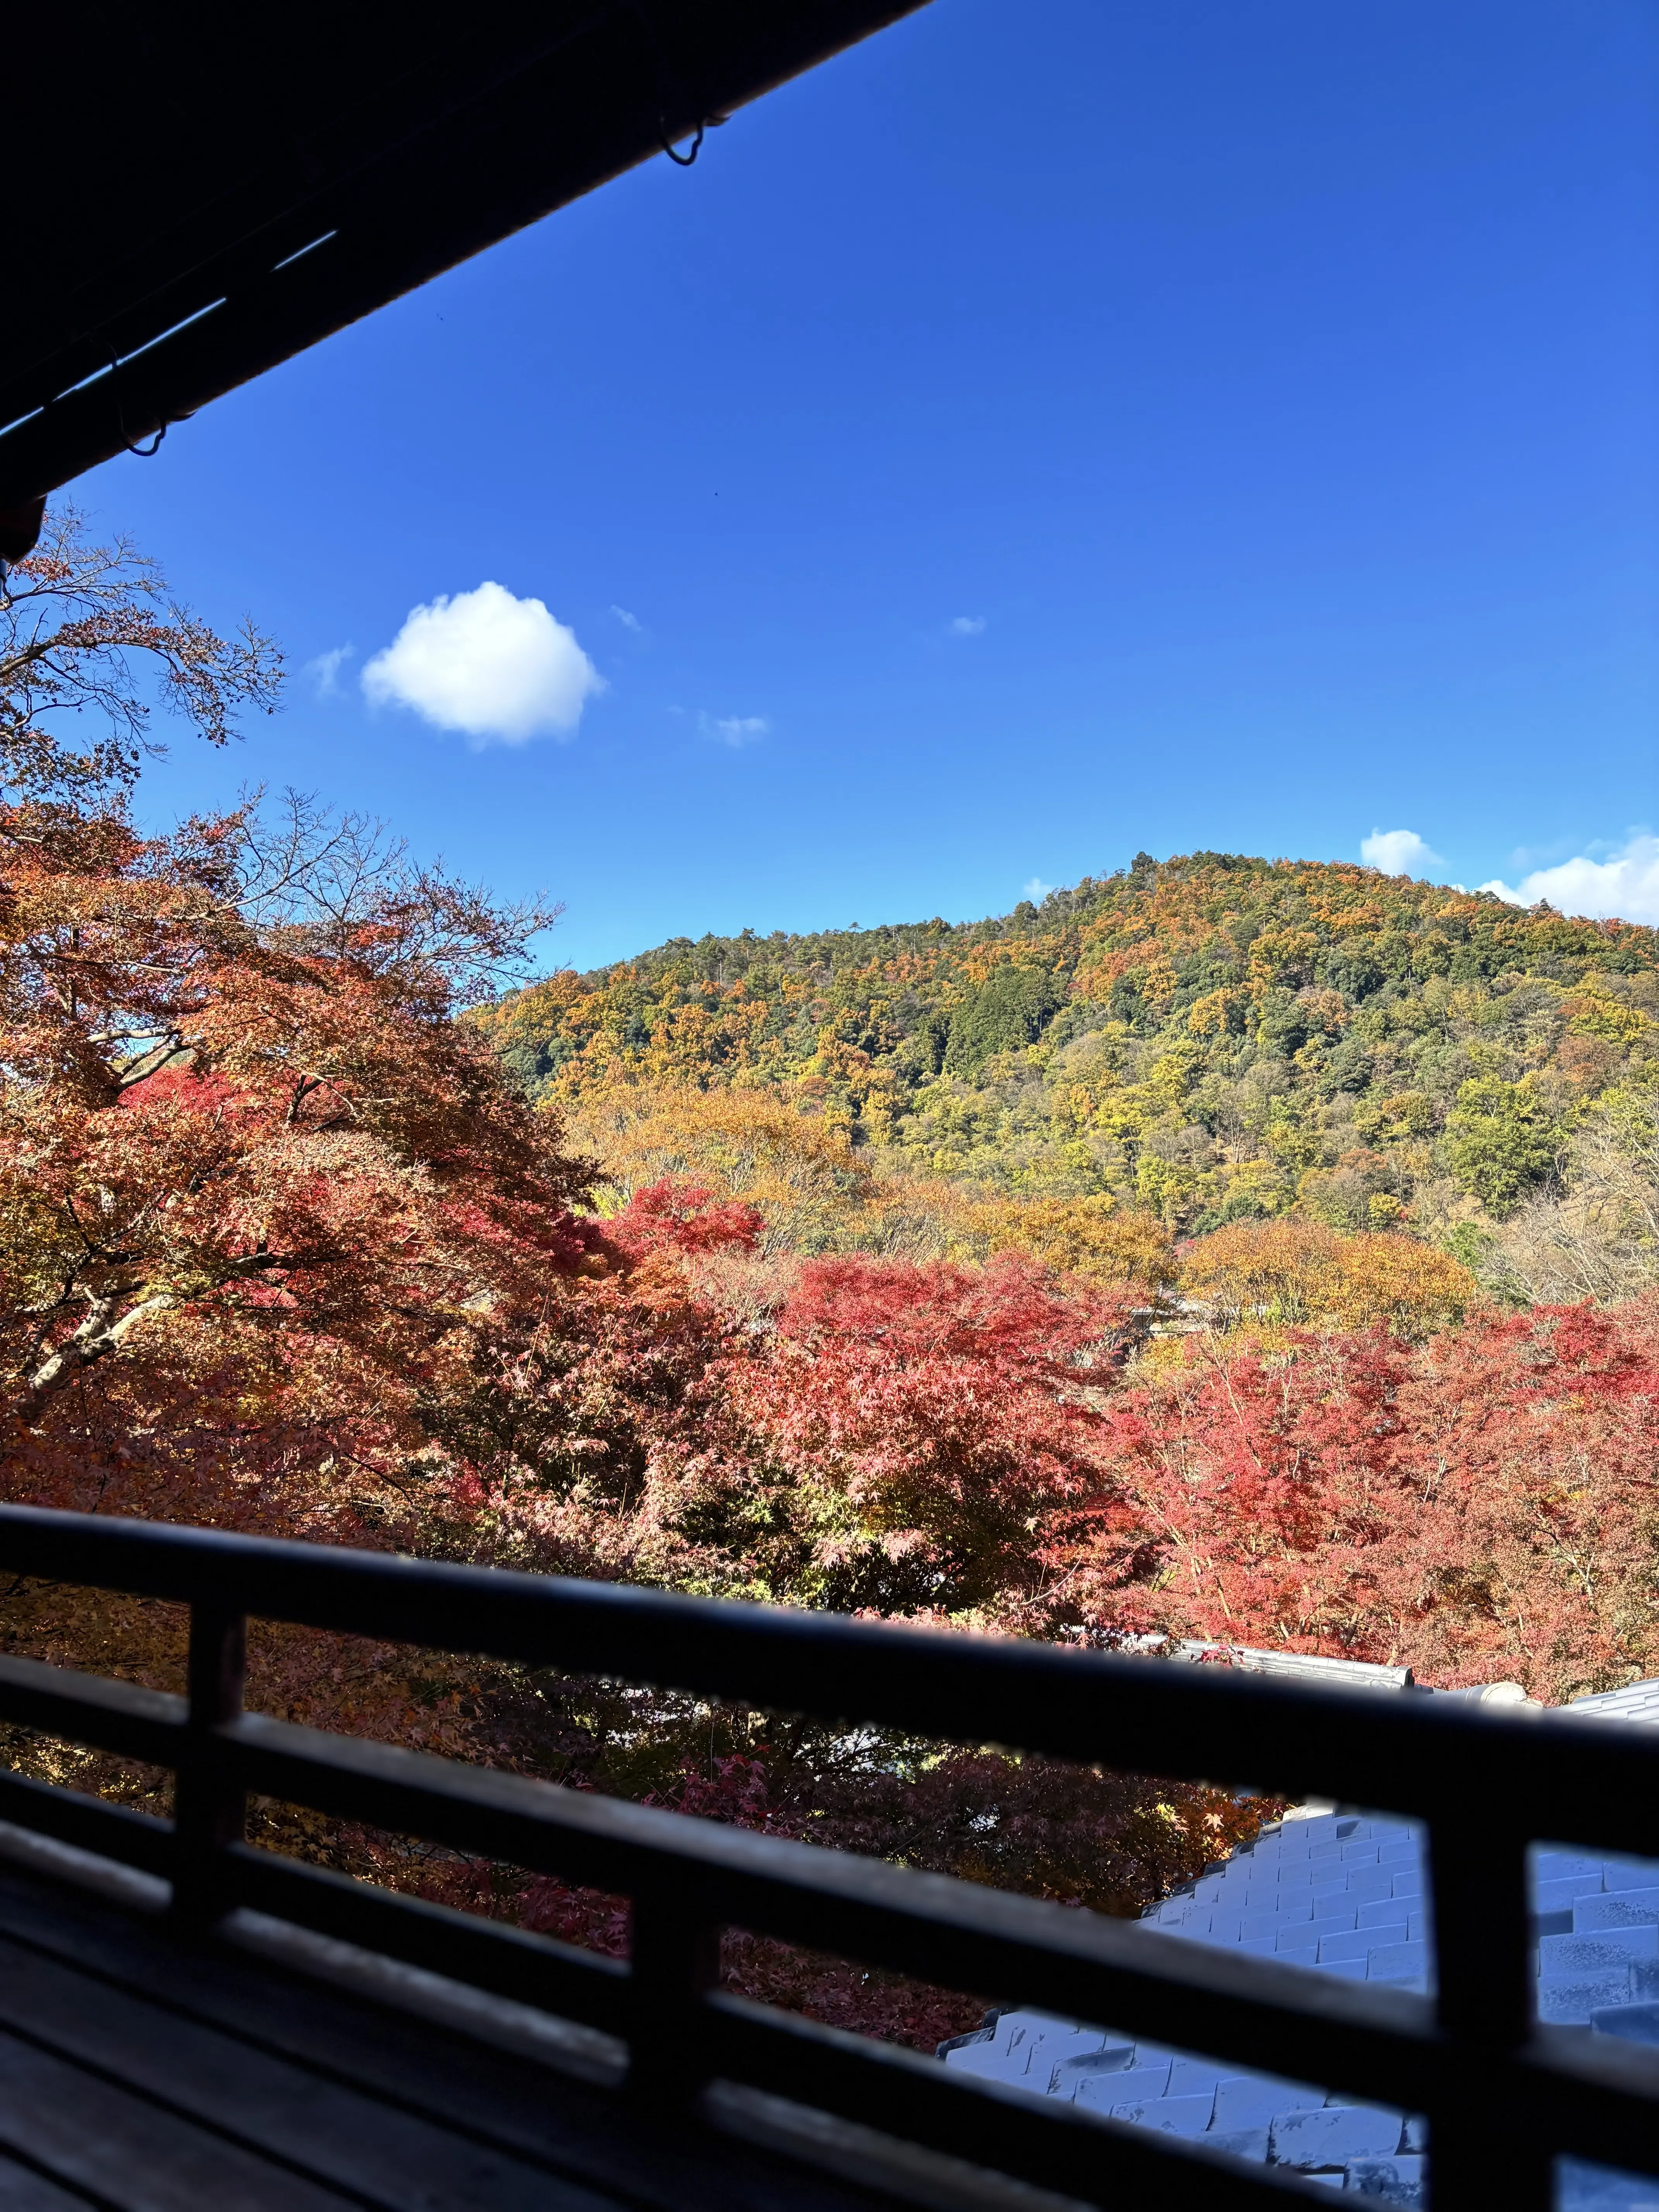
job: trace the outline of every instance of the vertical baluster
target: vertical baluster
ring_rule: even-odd
[[[1516,2048],[1530,2039],[1534,2024],[1526,1849],[1524,1840],[1479,1829],[1472,1820],[1431,1826],[1431,1866],[1439,2018],[1447,2034],[1472,2052]],[[1435,2212],[1474,2212],[1499,2203],[1510,2212],[1553,2212],[1553,2161],[1536,2146],[1526,2109],[1497,2109],[1469,2083],[1455,2112],[1435,2118],[1431,2133],[1431,2185]]]
[[[710,2039],[700,1999],[718,1980],[720,1930],[704,1917],[696,1896],[665,1886],[644,1890],[633,1899],[631,1949],[631,2018],[628,2087],[629,2094],[657,2110],[690,2103],[711,2076]]]
[[[234,1899],[222,1850],[244,1835],[246,1794],[228,1773],[212,1731],[242,1711],[246,1653],[246,1617],[214,1604],[198,1601],[191,1609],[188,1663],[188,1735],[176,1780],[173,1906],[174,1914],[197,1925],[209,1924],[233,1908]]]

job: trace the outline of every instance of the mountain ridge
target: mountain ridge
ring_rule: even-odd
[[[1608,1097],[1643,1090],[1659,1062],[1659,932],[1638,924],[1580,919],[1361,866],[1200,852],[1090,878],[978,922],[889,924],[866,929],[679,939],[582,975],[566,969],[485,1011],[479,1018],[523,1087],[570,1110],[617,1086],[763,1089],[830,1121],[889,1167],[967,1179],[1010,1197],[1112,1196],[1152,1208],[1173,1230],[1193,1235],[1239,1219],[1303,1212],[1346,1231],[1404,1226],[1444,1237],[1462,1218],[1500,1219],[1560,1176],[1571,1142]]]

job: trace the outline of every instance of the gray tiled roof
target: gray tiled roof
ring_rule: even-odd
[[[1634,1683],[1617,1691],[1573,1699],[1569,1709],[1572,1713],[1659,1724],[1659,1680],[1650,1680]]]
[[[1388,1691],[1413,1686],[1412,1668],[1322,1657],[1281,1650],[1185,1640],[1161,1646],[1161,1656],[1179,1662],[1193,1662],[1223,1655],[1230,1663],[1246,1671],[1291,1679],[1321,1680],[1350,1688]]]
[[[1292,2166],[1310,2177],[1396,2203],[1426,2203],[1425,2123],[1411,2116],[1346,2100],[1339,2092],[1240,2069],[1107,2029],[1020,2008],[992,2017],[978,2033],[940,2046],[945,2063],[1140,2125],[1165,2129],[1246,2158]],[[1145,1916],[1145,1924],[1173,1939],[1252,1952],[1314,1972],[1427,1991],[1433,1986],[1433,1945],[1424,1887],[1425,1836],[1418,1824],[1306,1806]],[[1592,2033],[1659,2044],[1659,1862],[1534,1848],[1530,1868],[1536,1925],[1539,2018]],[[1659,2212],[1659,2182],[1564,2160],[1559,2212]],[[1574,1704],[1573,1712],[1659,1724],[1659,1680]],[[1505,1684],[1459,1695],[1498,1703],[1521,1703],[1525,1692]],[[1352,1662],[1303,1662],[1299,1671],[1350,1674]]]

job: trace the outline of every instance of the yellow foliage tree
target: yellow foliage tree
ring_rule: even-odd
[[[1182,1254],[1181,1284],[1188,1295],[1213,1304],[1223,1323],[1263,1322],[1297,1325],[1325,1322],[1347,1329],[1384,1322],[1402,1336],[1419,1337],[1459,1321],[1479,1296],[1471,1273],[1445,1252],[1407,1236],[1388,1234],[1344,1236],[1317,1222],[1294,1218],[1234,1224],[1188,1244]]]
[[[1156,1291],[1176,1281],[1178,1269],[1170,1234],[1153,1213],[1126,1206],[1103,1194],[1077,1197],[978,1200],[951,1194],[947,1186],[940,1206],[960,1243],[953,1256],[988,1257],[1003,1251],[1024,1252],[1057,1271],[1106,1282],[1133,1282]]]
[[[595,1085],[562,1115],[572,1144],[600,1159],[607,1181],[600,1199],[601,1212],[617,1211],[638,1190],[672,1175],[708,1185],[720,1199],[738,1198],[755,1207],[766,1220],[763,1252],[832,1249],[848,1243],[849,1224],[870,1206],[873,1179],[839,1125],[800,1112],[775,1093],[757,1089],[700,1090],[691,1086],[618,1084]]]
[[[1140,1285],[1153,1294],[1174,1282],[1178,1271],[1170,1233],[1153,1214],[1104,1195],[991,1196],[973,1183],[891,1170],[877,1176],[839,1123],[768,1090],[618,1083],[591,1088],[576,1105],[562,1109],[568,1142],[599,1158],[607,1179],[599,1199],[602,1212],[617,1212],[638,1191],[669,1176],[706,1186],[720,1200],[741,1200],[763,1215],[761,1255],[860,1249],[915,1259],[981,1262],[1006,1251],[1027,1254],[1059,1273]]]

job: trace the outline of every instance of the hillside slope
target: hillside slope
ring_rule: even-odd
[[[954,927],[941,921],[794,936],[682,939],[592,974],[559,973],[483,1015],[509,1066],[533,1093],[578,1105],[621,1085],[769,1089],[838,1127],[876,1164],[971,1182],[1011,1198],[1106,1195],[1154,1210],[1170,1229],[1194,1235],[1238,1220],[1295,1212],[1348,1231],[1398,1225],[1462,1243],[1562,1182],[1571,1150],[1589,1132],[1650,1113],[1659,1063],[1659,932],[1633,925],[1577,920],[1358,867],[1201,853],[1081,883],[997,919]]]

